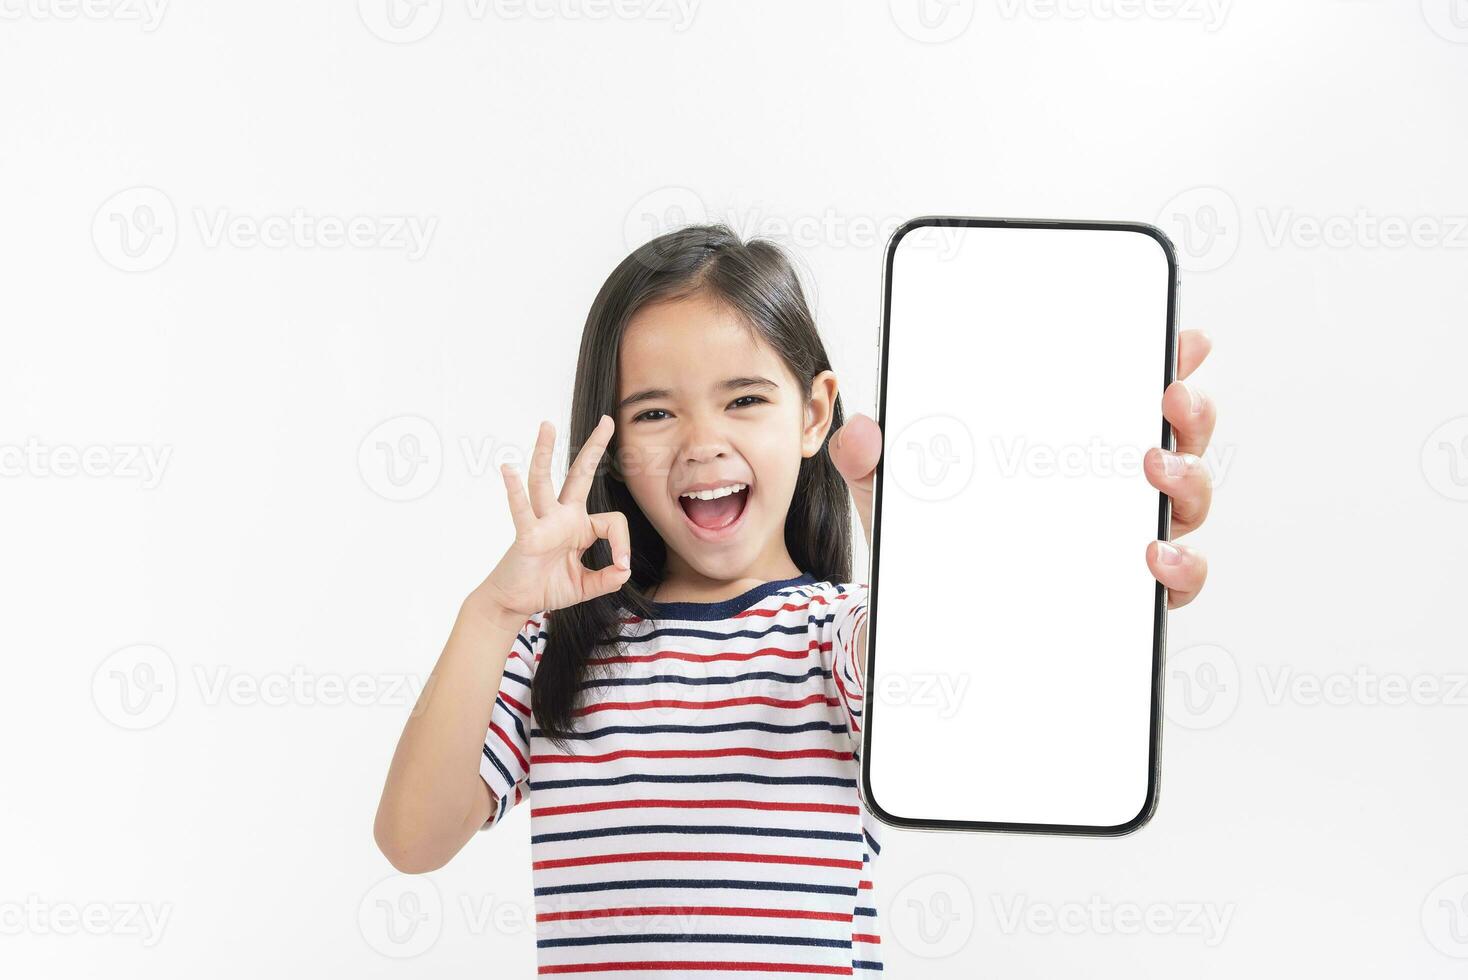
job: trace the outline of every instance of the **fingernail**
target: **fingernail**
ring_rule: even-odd
[[[1184,472],[1185,466],[1184,461],[1180,455],[1163,450],[1162,453],[1162,461],[1165,475],[1169,477],[1175,477],[1179,476]]]
[[[630,569],[630,556],[624,553],[617,556],[616,561],[617,566],[623,569]]]
[[[1182,561],[1182,557],[1181,553],[1177,548],[1166,542],[1158,541],[1158,558],[1160,563],[1168,565],[1179,565]]]

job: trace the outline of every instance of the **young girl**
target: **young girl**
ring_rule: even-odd
[[[533,796],[530,813],[539,973],[601,976],[870,975],[882,969],[872,878],[880,836],[858,793],[864,673],[866,586],[851,582],[851,501],[869,536],[871,480],[882,442],[875,423],[860,415],[845,425],[836,381],[793,269],[776,245],[740,239],[720,225],[668,233],[631,253],[613,272],[594,302],[583,334],[571,416],[573,459],[558,495],[550,478],[553,428],[541,424],[525,485],[510,467],[503,470],[516,539],[492,573],[467,597],[429,684],[402,736],[379,807],[375,837],[395,867],[410,874],[439,868],[479,830]]]

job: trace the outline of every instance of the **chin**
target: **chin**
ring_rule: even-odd
[[[731,581],[747,577],[756,563],[754,554],[729,554],[715,555],[684,552],[680,555],[688,565],[705,578],[716,581]]]

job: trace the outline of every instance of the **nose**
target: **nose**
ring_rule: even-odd
[[[727,457],[729,453],[728,444],[716,428],[705,422],[698,422],[689,428],[682,449],[681,455],[687,464],[695,464],[712,462]]]

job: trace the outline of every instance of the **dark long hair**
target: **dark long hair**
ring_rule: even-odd
[[[791,261],[777,243],[757,238],[744,242],[724,224],[690,226],[664,234],[632,251],[611,274],[592,303],[581,341],[570,419],[568,460],[573,458],[603,414],[616,416],[619,349],[628,321],[645,304],[704,292],[735,309],[755,332],[777,352],[808,396],[814,376],[831,367]],[[548,641],[533,680],[533,711],[541,732],[566,751],[575,734],[575,713],[581,692],[593,684],[588,658],[597,647],[615,648],[622,615],[655,618],[647,591],[661,582],[665,570],[666,546],[625,485],[604,465],[599,468],[586,500],[588,512],[619,511],[626,515],[630,528],[632,563],[630,580],[617,592],[553,612],[547,618]],[[820,580],[843,582],[850,578],[851,534],[849,491],[824,446],[814,455],[802,460],[784,531],[786,547],[796,566]],[[587,567],[601,568],[610,562],[609,545],[599,540],[582,558]],[[838,431],[845,420],[838,395],[827,437]]]

